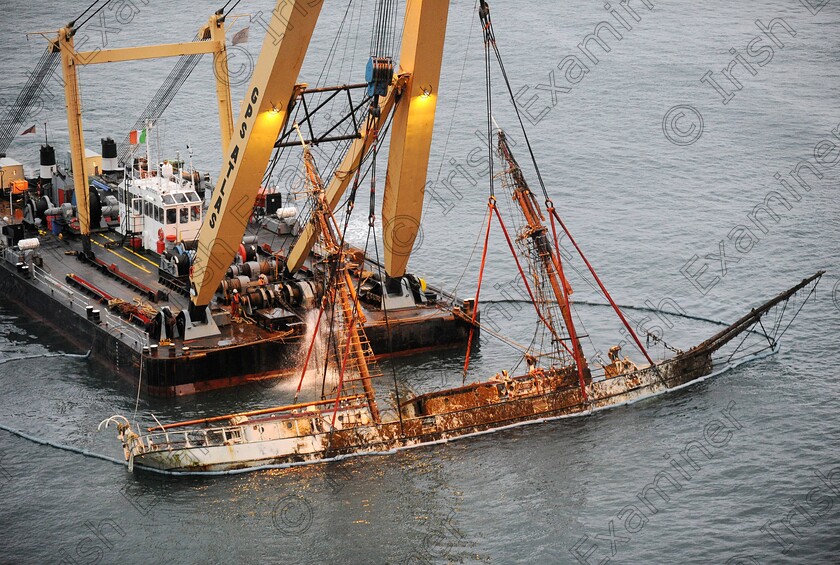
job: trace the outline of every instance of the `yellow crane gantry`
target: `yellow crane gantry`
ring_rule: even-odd
[[[77,66],[210,53],[214,54],[214,61],[220,128],[223,147],[228,145],[233,134],[233,122],[225,40],[225,17],[220,11],[213,14],[199,32],[200,41],[79,52],[75,50],[74,39],[76,31],[72,23],[59,30],[55,39],[50,40],[53,51],[60,53],[64,85],[72,168],[74,173],[74,189],[77,205],[77,214],[85,252],[91,254],[89,235],[90,231],[88,182],[89,174],[84,156],[84,142],[81,95]]]
[[[231,262],[245,232],[259,188],[277,138],[289,119],[288,111],[301,88],[296,82],[323,3],[306,0],[278,0],[269,25],[274,32],[266,35],[240,112],[199,238],[191,278],[190,329],[209,319],[207,308]],[[385,268],[389,278],[403,277],[420,224],[449,5],[449,0],[412,0],[406,8],[399,65],[386,95],[380,103],[380,122],[388,112],[393,111],[388,167],[382,209]],[[315,241],[317,226],[309,224],[289,256],[287,266],[291,272],[300,267]],[[348,150],[338,171],[350,171],[371,148],[372,140],[361,131]],[[350,182],[350,174],[336,174],[327,187],[326,198],[333,209]]]

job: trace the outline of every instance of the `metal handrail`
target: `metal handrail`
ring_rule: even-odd
[[[248,443],[244,437],[246,428],[253,425],[268,426],[274,426],[279,429],[282,424],[307,420],[313,423],[317,421],[325,432],[329,432],[331,427],[330,419],[325,417],[323,411],[297,414],[295,417],[283,420],[265,421],[251,421],[243,424],[178,431],[168,431],[158,432],[137,436],[136,440],[141,444],[144,452],[170,450],[176,446],[193,447],[211,447],[229,445],[229,443]],[[199,446],[190,438],[190,434],[200,434],[202,442]],[[312,434],[300,434],[296,426],[296,435],[289,436],[283,439],[293,439],[305,437]],[[349,410],[359,410],[358,406]],[[210,437],[217,434],[218,438]]]
[[[86,295],[78,293],[73,289],[54,278],[43,269],[33,264],[33,278],[39,282],[48,286],[56,287],[59,291],[67,294],[67,298],[72,300],[70,307],[77,303],[82,307],[93,306]],[[102,313],[107,319],[109,323],[109,328],[119,328],[120,331],[135,338],[137,345],[134,349],[141,351],[147,339],[138,331],[132,326],[126,324],[122,318],[115,316],[106,309]]]

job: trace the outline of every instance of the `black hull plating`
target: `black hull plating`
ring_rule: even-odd
[[[183,351],[170,351],[162,346],[156,355],[142,355],[142,388],[145,393],[156,396],[180,396],[208,390],[236,386],[250,381],[290,376],[300,364],[301,337],[293,337],[286,340],[275,336],[245,344]],[[96,323],[86,318],[83,304],[90,301],[79,294],[75,299],[54,291],[46,291],[29,279],[14,271],[14,266],[2,260],[0,270],[0,300],[20,309],[30,319],[42,321],[83,351],[91,350],[94,362],[135,384],[141,372],[141,349],[146,337],[140,328],[130,327],[125,330],[108,326],[107,322]],[[438,316],[403,323],[391,320],[390,325],[393,335],[389,338],[384,324],[371,324],[370,341],[375,352],[400,354],[450,345],[465,341],[468,330],[466,323],[451,317]]]

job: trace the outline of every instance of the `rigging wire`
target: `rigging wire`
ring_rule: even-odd
[[[89,21],[94,17],[104,8],[112,1],[108,0],[98,8],[85,19],[82,23],[75,27],[76,31],[82,27]]]
[[[454,304],[456,298],[457,290],[461,283],[467,271],[478,248],[483,233],[485,228],[483,223],[489,219],[485,216],[477,233],[475,242],[461,274],[458,278],[454,287],[451,292],[452,298],[450,302]]]
[[[71,28],[75,25],[75,22],[82,18],[93,6],[97,4],[100,0],[94,0],[85,10],[70,23]]]
[[[48,46],[44,50],[26,84],[21,90],[11,108],[0,122],[0,152],[6,151],[16,136],[21,125],[29,114],[33,104],[37,100],[42,100],[41,96],[45,89],[47,81],[54,76],[61,58],[58,53],[52,51],[52,46]]]
[[[237,7],[241,0],[236,0],[236,2],[223,14],[223,18],[226,18],[230,13],[232,11]],[[232,0],[228,0],[228,1],[222,9],[223,12],[225,9]]]
[[[159,120],[174,98],[180,88],[196,67],[204,54],[193,54],[180,56],[177,62],[137,120],[133,124],[130,131],[144,129],[149,122],[153,123]],[[120,144],[120,161],[125,163],[136,147],[130,144],[130,135],[126,135]],[[197,33],[193,36],[193,41],[206,41]]]
[[[358,41],[358,28],[356,34],[348,32],[354,25],[354,19],[357,29],[361,21],[361,8],[356,19],[356,6],[352,1],[347,3],[341,23],[330,48],[329,54],[320,71],[316,84],[321,86],[327,82],[331,73],[342,34],[346,37],[342,61],[339,71],[339,78],[335,82],[340,83],[343,75],[345,62],[347,58],[348,46],[351,36],[356,38],[351,59],[355,59],[356,45]],[[346,152],[352,140],[346,140],[336,144],[330,144],[334,149],[330,155],[320,146],[311,146],[310,151],[317,152],[322,169],[329,171],[328,177],[331,178],[337,174],[337,169],[339,165],[338,156]],[[286,171],[294,153],[283,148],[277,148],[273,154],[267,174],[263,177],[263,184],[268,183],[277,165],[282,162],[281,171]],[[310,199],[305,199],[299,217],[304,218],[311,216]],[[353,120],[349,120],[343,125],[339,126],[341,135],[347,135],[352,126]],[[361,117],[366,110],[360,106],[355,119],[355,123],[360,123],[364,121]],[[284,242],[283,248],[290,249],[294,242],[291,238]],[[332,114],[338,98],[336,96],[328,110]],[[296,121],[301,105],[297,104],[295,119],[289,122]],[[318,99],[320,104],[321,97],[330,95],[323,92]],[[353,174],[352,170],[346,174]],[[287,192],[292,193],[291,188]]]
[[[461,72],[457,84],[457,88],[454,99],[454,103],[449,125],[443,147],[442,155],[434,186],[437,186],[441,176],[443,167],[446,160],[447,151],[457,111],[461,90],[463,83],[463,79],[470,49],[470,45],[475,21],[475,18],[471,18],[471,22],[465,49]],[[478,0],[476,0],[473,11],[475,12],[478,5]]]
[[[778,336],[776,339],[777,342],[781,339],[793,322],[798,315],[801,310],[807,302],[811,295],[815,293],[819,279],[816,280],[818,281],[814,284],[806,297],[784,329]]]

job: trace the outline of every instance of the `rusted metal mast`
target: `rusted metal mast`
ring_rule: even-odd
[[[588,368],[575,328],[571,313],[566,280],[562,272],[562,268],[557,261],[547,234],[547,227],[543,224],[543,220],[538,203],[530,190],[519,166],[508,146],[504,132],[499,131],[499,153],[509,166],[507,172],[513,180],[514,187],[513,198],[521,208],[527,224],[527,228],[520,238],[526,237],[531,239],[539,255],[556,299],[561,311],[562,317],[570,335],[574,357],[582,384],[586,380],[584,376]]]

